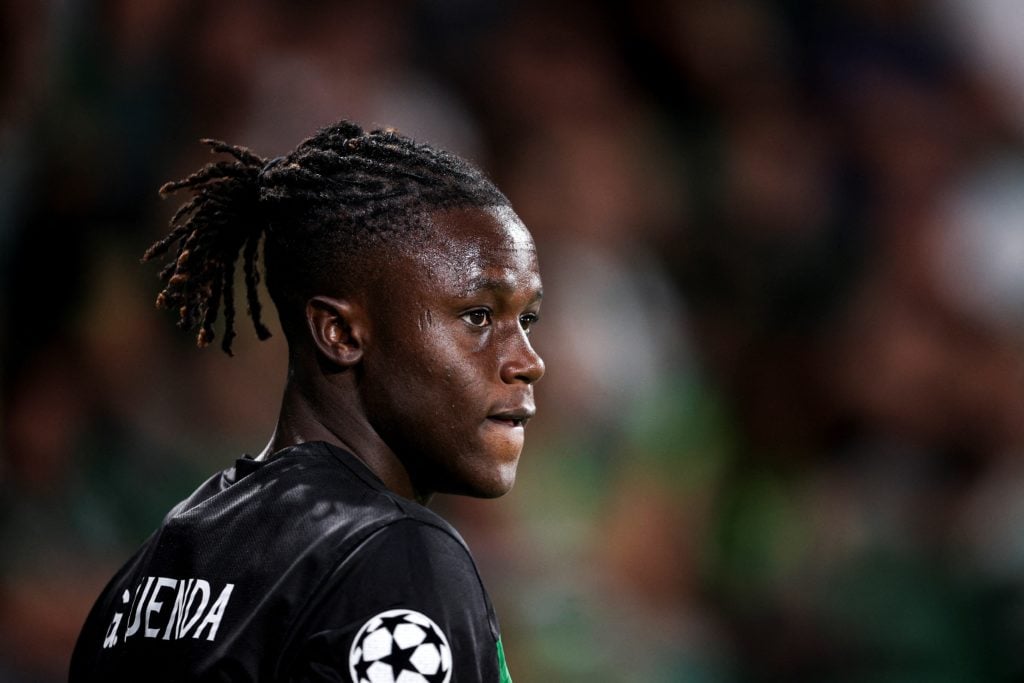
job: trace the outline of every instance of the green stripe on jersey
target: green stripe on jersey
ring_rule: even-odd
[[[500,635],[497,644],[497,652],[499,671],[499,683],[512,683],[512,681],[507,665]]]

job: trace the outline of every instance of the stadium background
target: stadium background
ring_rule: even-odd
[[[233,360],[214,349],[198,352],[153,305],[156,268],[137,264],[143,248],[163,231],[171,208],[154,189],[208,159],[197,138],[216,136],[272,157],[339,116],[398,128],[476,159],[498,181],[538,239],[548,297],[535,341],[549,364],[515,490],[501,501],[437,500],[472,545],[497,606],[515,680],[572,682],[1003,681],[1024,676],[1024,161],[1024,15],[1012,0],[846,0],[834,2],[731,0],[535,3],[472,0],[327,2],[255,0],[9,0],[0,6],[0,350],[2,354],[0,484],[0,681],[62,681],[72,641],[98,588],[175,501],[242,451],[258,452],[272,428],[284,371],[281,335],[259,345],[241,322]]]

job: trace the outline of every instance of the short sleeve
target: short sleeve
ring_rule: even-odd
[[[317,592],[291,636],[285,681],[341,681],[347,683],[376,683],[383,681],[414,683],[499,682],[499,633],[493,610],[468,549],[448,531],[418,520],[402,519],[376,532],[344,560]]]

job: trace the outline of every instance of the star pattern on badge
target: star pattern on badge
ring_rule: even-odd
[[[449,683],[452,672],[452,656],[450,646],[444,634],[434,621],[422,613],[411,609],[391,609],[376,615],[365,622],[354,637],[350,653],[350,672],[354,683]]]

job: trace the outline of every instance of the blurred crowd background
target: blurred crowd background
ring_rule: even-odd
[[[514,491],[498,502],[440,498],[433,505],[465,533],[496,604],[515,681],[572,683],[1012,681],[1024,678],[1024,10],[1013,0],[639,0],[632,2],[169,0],[6,0],[0,11],[0,682],[43,683],[62,680],[78,627],[102,585],[176,501],[243,452],[258,453],[271,433],[285,373],[282,335],[261,344],[241,326],[234,358],[194,347],[154,305],[157,267],[138,265],[143,249],[164,232],[174,202],[159,202],[155,188],[209,160],[200,136],[240,143],[267,157],[284,153],[317,128],[344,116],[367,126],[391,126],[477,161],[504,189],[539,243],[547,297],[534,340],[549,364]]]

